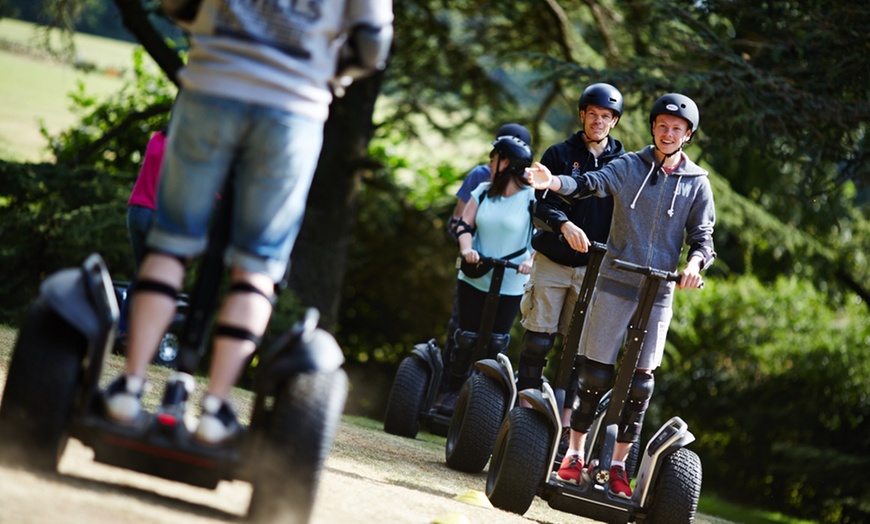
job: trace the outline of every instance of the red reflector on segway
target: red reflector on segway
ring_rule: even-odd
[[[166,413],[160,413],[156,416],[158,423],[164,426],[176,426],[178,423],[178,419],[173,415]]]

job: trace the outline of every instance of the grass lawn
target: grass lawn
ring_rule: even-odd
[[[69,93],[77,90],[78,83],[84,83],[86,93],[101,98],[120,89],[124,83],[124,77],[132,66],[133,44],[87,35],[79,35],[75,38],[79,59],[96,66],[96,72],[88,73],[53,59],[40,51],[39,31],[35,25],[8,19],[0,19],[0,69],[4,72],[0,81],[0,151],[0,159],[11,161],[51,161],[46,141],[39,132],[40,122],[45,122],[50,132],[54,133],[72,126],[77,119],[70,111]],[[56,35],[54,41],[59,41]]]

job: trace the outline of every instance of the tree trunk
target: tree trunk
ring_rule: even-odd
[[[370,164],[366,150],[374,130],[372,119],[375,103],[381,87],[383,72],[352,84],[343,98],[334,99],[330,109],[330,115],[325,125],[323,147],[308,198],[306,211],[301,230],[292,254],[288,285],[299,298],[304,306],[317,308],[321,315],[320,327],[333,332],[337,321],[351,232],[355,219],[361,174]]]

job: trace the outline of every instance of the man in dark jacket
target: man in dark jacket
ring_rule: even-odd
[[[536,219],[544,222],[548,227],[537,231],[531,244],[536,251],[531,275],[521,302],[522,324],[525,330],[518,367],[518,390],[530,388],[540,389],[547,356],[553,345],[557,333],[566,336],[590,255],[586,247],[590,241],[605,243],[609,234],[613,205],[613,198],[592,198],[567,202],[557,195],[544,191],[537,191]],[[587,87],[579,98],[578,107],[582,129],[564,141],[547,149],[541,160],[554,174],[575,175],[598,169],[625,152],[622,143],[609,135],[623,112],[623,97],[617,88],[605,83],[596,83]],[[563,424],[567,429],[571,410],[571,402],[566,398]]]

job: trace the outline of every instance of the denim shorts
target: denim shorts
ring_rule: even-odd
[[[231,173],[230,187],[233,194],[232,221],[225,263],[232,267],[268,275],[277,283],[284,277],[292,248],[300,229],[309,190],[322,145],[324,123],[283,110],[205,94],[182,91],[174,105],[158,191],[155,222],[148,236],[148,246],[181,257],[196,256],[204,251],[213,207]]]

